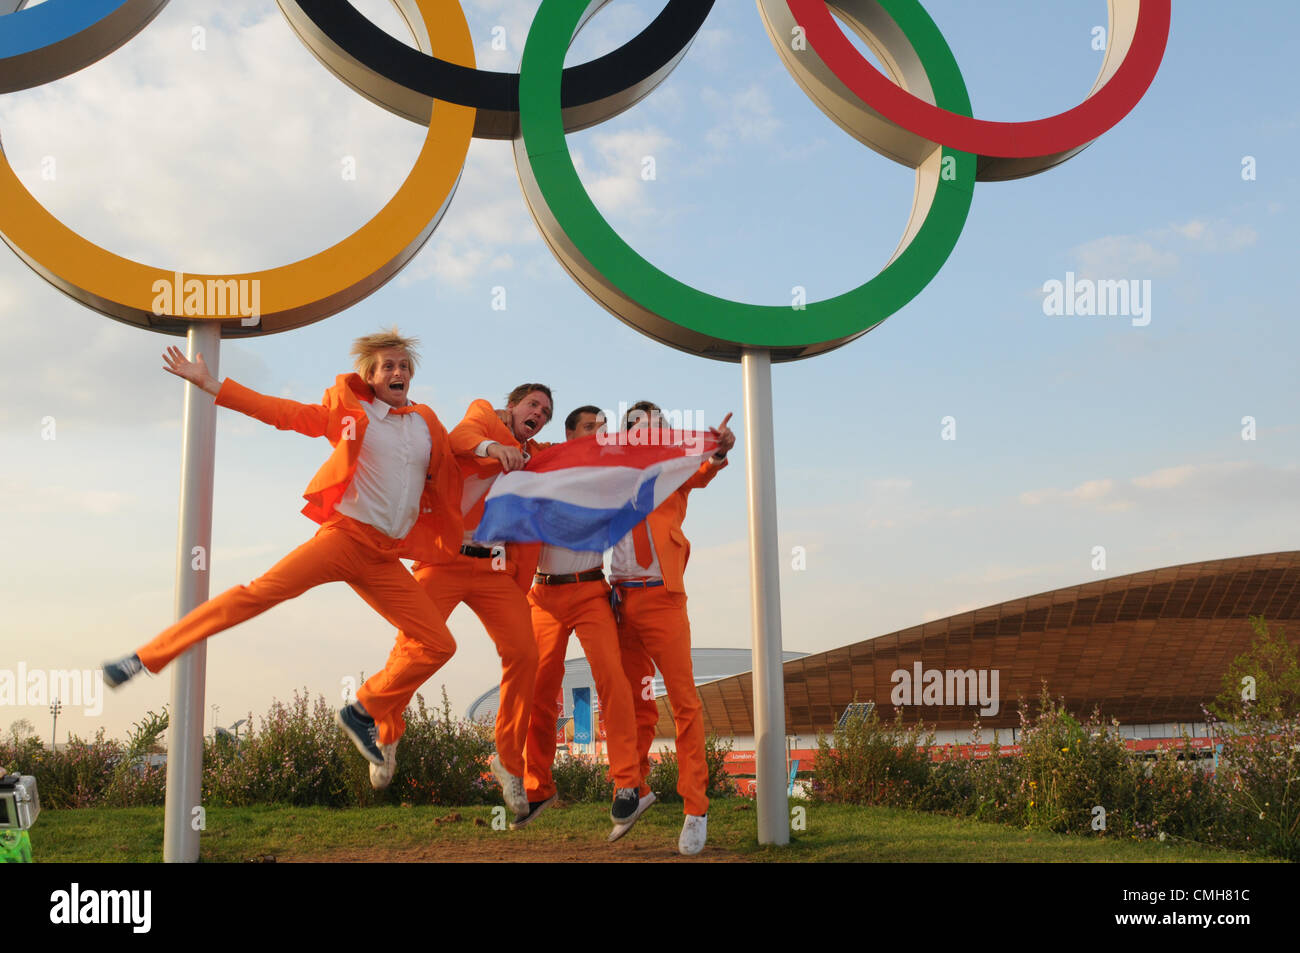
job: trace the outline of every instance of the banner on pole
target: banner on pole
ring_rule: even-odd
[[[591,689],[586,687],[572,689],[573,695],[574,738],[576,744],[592,744],[592,716]]]

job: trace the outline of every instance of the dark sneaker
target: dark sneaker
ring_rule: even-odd
[[[655,802],[656,796],[652,791],[643,797],[638,797],[637,788],[627,788],[617,790],[610,816],[614,826],[607,839],[610,843],[616,841],[629,831],[644,811]]]
[[[102,666],[102,673],[104,681],[110,688],[116,689],[144,669],[143,664],[136,653],[113,662],[105,662]]]
[[[638,813],[639,797],[637,788],[620,788],[616,792],[611,811],[611,820],[615,823],[625,823],[634,819]]]
[[[367,715],[360,715],[350,704],[336,712],[336,723],[353,742],[362,755],[371,763],[382,768],[385,762],[385,757],[379,745],[377,726],[373,718]]]
[[[547,808],[555,803],[557,796],[553,795],[548,798],[540,801],[528,801],[529,809],[527,813],[516,818],[509,826],[511,830],[518,830],[528,825],[541,813]]]

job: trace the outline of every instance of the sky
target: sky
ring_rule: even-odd
[[[978,184],[966,228],[940,274],[904,309],[843,349],[773,368],[783,645],[812,653],[1031,593],[1179,563],[1295,549],[1300,515],[1300,414],[1296,383],[1300,110],[1293,99],[1295,4],[1271,0],[1236,9],[1208,3],[1176,4],[1168,50],[1154,85],[1129,116],[1064,165],[1029,179]],[[355,94],[306,51],[270,0],[172,0],[145,30],[112,55],[67,78],[0,98],[4,154],[32,195],[79,234],[123,256],[192,272],[269,268],[319,251],[360,227],[393,196],[417,155],[424,131]],[[455,197],[434,235],[401,273],[351,309],[293,332],[222,342],[219,375],[268,393],[313,402],[345,370],[353,338],[394,324],[423,342],[412,394],[453,425],[475,397],[498,403],[520,381],[544,380],[555,390],[556,412],[647,399],[715,421],[734,411],[735,464],[692,498],[685,529],[693,544],[687,584],[694,645],[747,648],[751,643],[741,368],[669,349],[616,320],[573,282],[540,238],[518,186],[510,142],[474,141]],[[12,365],[0,383],[0,672],[86,671],[140,647],[173,620],[183,383],[162,370],[161,350],[179,340],[115,322],[62,295],[7,249],[0,249],[0,324]],[[568,138],[584,184],[615,230],[651,263],[692,286],[747,302],[787,304],[796,285],[816,301],[862,284],[889,260],[910,212],[914,172],[863,147],[822,114],[782,67],[752,3],[720,0],[676,71],[635,108]],[[206,728],[231,725],[301,691],[339,702],[345,680],[379,669],[394,632],[342,583],[318,589],[208,641]],[[924,1],[957,56],[978,118],[1021,121],[1066,111],[1088,93],[1102,60],[1092,40],[1108,14],[1104,0]],[[211,593],[252,580],[314,532],[300,498],[329,445],[218,410]],[[498,657],[476,618],[462,606],[448,620],[460,651],[422,690],[431,702],[444,687],[458,713],[499,679]],[[119,736],[170,698],[169,671],[61,713],[57,734]],[[538,0],[464,0],[480,68],[516,70]],[[1139,281],[1149,317],[1047,314],[1045,285],[1075,279]],[[591,19],[568,53],[572,65],[622,45],[657,14],[665,0],[614,0]],[[50,740],[47,705],[0,701],[0,732],[24,718]],[[404,42],[403,22],[383,0],[354,5]],[[563,439],[556,422],[540,438]]]

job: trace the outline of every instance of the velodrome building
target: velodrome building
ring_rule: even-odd
[[[872,702],[884,720],[892,720],[900,707],[908,724],[921,720],[935,729],[937,743],[966,743],[978,717],[987,743],[996,729],[1000,742],[1015,743],[1020,721],[1020,701],[1035,702],[1043,684],[1083,721],[1095,709],[1120,722],[1122,734],[1137,739],[1207,735],[1201,708],[1219,694],[1230,661],[1249,648],[1253,632],[1248,618],[1259,615],[1284,629],[1293,645],[1300,644],[1300,550],[1207,561],[1155,569],[1035,594],[874,637],[816,654],[784,653],[785,730],[796,748],[812,746],[818,733],[829,734],[850,703]],[[749,650],[697,648],[695,674],[704,709],[706,733],[732,739],[737,749],[753,748],[753,684]],[[572,686],[592,683],[584,660],[566,661],[565,714],[569,713]],[[667,698],[660,697],[657,736],[667,742],[675,735]],[[495,688],[472,705],[469,717],[489,721],[495,714]]]

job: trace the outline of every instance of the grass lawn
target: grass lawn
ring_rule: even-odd
[[[524,831],[497,830],[505,809],[488,807],[381,807],[343,810],[288,807],[208,808],[200,855],[206,862],[278,861],[369,862],[454,861],[807,862],[811,861],[970,862],[1251,862],[1267,858],[1184,843],[1125,840],[1115,836],[1061,835],[896,809],[808,805],[802,830],[795,830],[788,848],[759,847],[753,802],[743,798],[714,801],[709,816],[709,845],[699,859],[680,858],[675,851],[681,819],[680,804],[655,804],[626,836],[612,845],[605,840],[611,826],[606,805],[580,804],[550,809]],[[162,808],[44,810],[31,834],[35,862],[160,862],[164,820]]]

